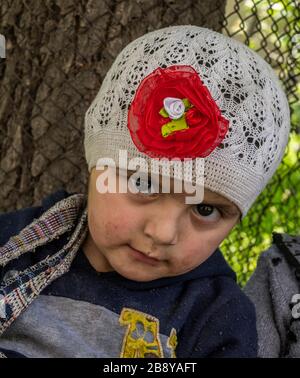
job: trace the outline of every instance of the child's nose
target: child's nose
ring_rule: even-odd
[[[144,233],[153,240],[154,243],[158,245],[162,244],[169,245],[175,245],[178,239],[179,221],[179,214],[175,214],[174,210],[172,213],[171,213],[165,209],[161,209],[161,211],[153,216],[153,214],[147,222],[144,229]]]

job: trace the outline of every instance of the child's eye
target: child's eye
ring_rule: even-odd
[[[221,216],[221,212],[214,206],[205,204],[199,204],[198,206],[197,204],[195,211],[198,216],[198,217],[205,218],[205,220],[214,221],[218,220]]]
[[[150,195],[154,193],[157,193],[156,189],[152,182],[150,178],[146,177],[142,177],[134,178],[130,177],[129,180],[129,185],[130,191],[134,193],[138,193],[148,195]]]

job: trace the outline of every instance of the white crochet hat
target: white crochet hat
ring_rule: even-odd
[[[96,97],[87,111],[85,118],[85,150],[89,171],[96,166],[98,158],[111,158],[117,163],[119,159],[119,150],[127,150],[128,158],[141,157],[149,162],[156,157],[191,157],[194,162],[197,156],[204,158],[204,186],[209,189],[231,200],[241,211],[243,218],[274,173],[283,156],[288,139],[290,126],[290,119],[288,102],[278,80],[271,67],[258,55],[240,42],[208,29],[190,25],[169,27],[151,32],[133,41],[123,49],[108,72]],[[194,106],[198,112],[202,102],[209,105],[206,116],[211,117],[217,130],[208,128],[214,136],[203,134],[203,127],[199,129],[180,124],[177,133],[169,130],[166,135],[150,134],[162,129],[155,124],[151,130],[146,131],[147,126],[139,123],[148,122],[148,105],[153,103],[159,98],[161,82],[165,94],[169,78],[164,72],[172,73],[172,67],[176,73],[175,82],[182,86],[182,103],[177,103],[180,115],[180,105],[185,111],[198,102],[200,106]],[[160,113],[156,112],[163,122],[176,120],[176,114],[171,114],[172,102],[169,106],[165,102],[160,105]],[[186,179],[194,184],[196,175],[194,163]],[[171,91],[169,101],[180,98]],[[191,132],[189,140],[185,136],[185,127]],[[196,91],[192,94],[193,88],[199,88],[204,92]],[[177,178],[175,169],[170,176]],[[198,82],[205,84],[201,89]]]

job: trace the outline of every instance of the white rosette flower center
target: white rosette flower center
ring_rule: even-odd
[[[178,98],[166,97],[163,102],[164,106],[165,109],[171,119],[178,119],[182,117],[185,111],[185,106],[182,100]]]

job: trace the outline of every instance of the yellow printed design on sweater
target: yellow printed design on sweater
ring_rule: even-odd
[[[171,357],[174,358],[176,358],[176,354],[175,352],[178,342],[177,338],[177,334],[176,329],[172,328],[170,335],[168,339],[167,345],[172,351]]]
[[[150,358],[148,357],[164,358],[163,351],[159,335],[159,320],[151,315],[132,309],[124,308],[121,313],[119,320],[121,325],[127,325],[127,330],[124,338],[120,357],[125,358]]]

